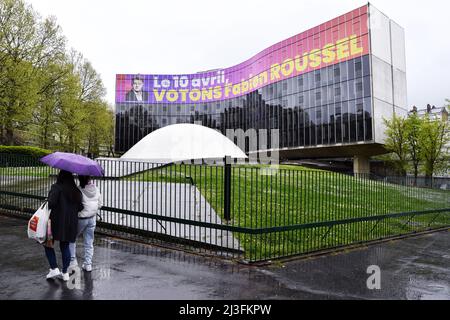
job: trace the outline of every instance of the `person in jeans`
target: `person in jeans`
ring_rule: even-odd
[[[82,265],[83,269],[88,272],[92,271],[92,260],[94,248],[93,249],[94,237],[94,233],[96,225],[96,216],[98,211],[102,206],[100,190],[92,183],[89,176],[79,176],[79,180],[80,184],[79,189],[82,194],[82,198],[83,210],[78,213],[78,236],[83,234],[84,248],[84,261]],[[76,242],[74,241],[70,243],[71,259],[70,266],[77,266],[78,264],[76,256]]]
[[[48,197],[48,208],[51,210],[49,220],[52,239],[45,242],[44,247],[46,256],[50,265],[50,271],[45,278],[50,279],[60,277],[65,281],[69,280],[68,268],[70,263],[71,256],[69,247],[69,243],[75,241],[77,235],[78,217],[78,212],[83,210],[81,191],[76,186],[72,173],[62,170],[58,174],[56,183],[52,185]],[[54,249],[54,240],[58,240],[62,256],[62,272],[59,270]]]

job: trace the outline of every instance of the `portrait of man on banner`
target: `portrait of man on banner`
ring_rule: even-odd
[[[126,95],[126,101],[129,102],[147,102],[148,100],[148,92],[147,92],[143,90],[144,86],[144,79],[145,78],[140,75],[134,75],[132,79],[132,88]]]

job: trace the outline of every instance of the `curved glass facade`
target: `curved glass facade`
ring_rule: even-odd
[[[116,151],[125,152],[145,136],[153,131],[165,126],[178,123],[196,123],[216,129],[226,134],[228,129],[257,130],[266,129],[269,136],[260,146],[246,146],[246,151],[277,149],[271,146],[271,129],[278,129],[279,140],[278,150],[299,150],[303,148],[334,147],[332,154],[338,157],[342,146],[349,146],[347,154],[356,154],[357,150],[353,146],[382,144],[384,131],[382,118],[389,118],[395,111],[406,107],[406,75],[404,65],[404,33],[401,28],[370,5],[366,5],[269,47],[241,64],[228,68],[183,75],[142,75],[120,74],[116,76],[116,126],[115,145]],[[366,147],[364,153],[371,153]],[[376,154],[380,149],[371,152]]]
[[[174,104],[164,103],[158,104],[124,103],[116,105],[116,150],[126,151],[146,135],[164,126],[179,123],[196,123],[216,129],[225,134],[227,129],[279,129],[280,139],[279,143],[281,148],[337,144],[372,140],[372,113],[369,56],[364,56],[271,84],[240,97],[214,102]]]

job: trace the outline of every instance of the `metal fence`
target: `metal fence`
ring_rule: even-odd
[[[412,176],[408,176],[404,177],[390,177],[382,178],[391,183],[409,186],[414,186],[422,188],[429,188],[446,190],[450,190],[450,178],[442,177],[426,177],[420,176],[416,178]]]
[[[102,193],[104,206],[100,211],[99,228],[104,230],[177,244],[251,262],[261,261],[309,253],[377,240],[410,233],[441,228],[450,226],[450,192],[446,190],[419,188],[406,183],[396,185],[394,176],[377,182],[364,175],[353,176],[292,166],[271,167],[260,165],[159,164],[144,162],[122,161],[103,159],[100,162],[106,173],[105,177],[94,180]],[[27,216],[31,215],[47,195],[58,171],[43,165],[34,158],[14,155],[0,155],[0,207],[2,211]]]

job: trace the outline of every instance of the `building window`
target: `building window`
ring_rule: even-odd
[[[361,61],[357,61],[356,63],[355,61],[355,72],[361,72],[362,70],[362,63]]]
[[[334,77],[336,78],[340,78],[340,68],[338,67],[336,68],[334,68]]]
[[[355,84],[356,88],[356,92],[360,93],[361,92],[363,91],[363,87],[362,82],[358,82]]]
[[[304,84],[303,77],[299,77],[298,80],[298,85],[299,87],[303,87]]]
[[[195,109],[195,105],[191,105],[190,107],[190,111],[192,111],[192,113]]]
[[[162,124],[165,125],[167,124],[167,119],[165,118],[162,119]]]
[[[322,100],[321,99],[321,92],[319,91],[317,92],[316,93],[316,101]]]
[[[321,80],[321,76],[320,72],[316,72],[315,75],[315,82],[320,82]]]
[[[176,108],[177,112],[180,112],[181,110],[181,106],[179,105],[178,104]]]
[[[359,103],[356,105],[357,109],[357,113],[362,113],[363,111],[363,104],[361,103]]]
[[[316,113],[316,120],[318,123],[321,119],[322,115],[321,110],[317,110]]]
[[[299,104],[302,105],[303,105],[304,101],[304,97],[305,96],[301,95],[299,97]]]
[[[340,87],[336,87],[335,90],[335,96],[337,97],[341,96],[341,88]]]
[[[279,91],[281,92],[278,92],[276,98],[281,99],[283,96],[283,92]]]
[[[207,111],[208,107],[208,105],[206,104],[203,105],[203,110],[206,111]]]

